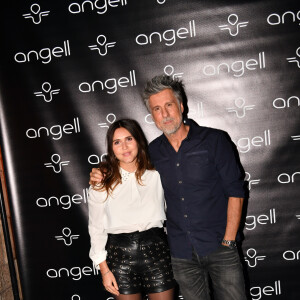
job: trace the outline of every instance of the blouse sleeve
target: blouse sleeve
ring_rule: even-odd
[[[95,268],[100,269],[99,264],[105,260],[107,253],[105,247],[107,240],[107,233],[105,232],[103,223],[104,215],[105,201],[106,193],[104,192],[95,191],[91,186],[89,190],[88,202],[89,216],[88,228],[90,237],[91,246],[90,250],[89,255],[94,264]]]

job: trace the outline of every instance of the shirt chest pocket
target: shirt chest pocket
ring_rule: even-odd
[[[200,180],[202,181],[211,178],[213,175],[215,167],[214,166],[209,160],[208,151],[206,150],[202,150],[204,151],[200,151],[189,153],[187,153],[185,159],[186,163],[186,167],[185,174],[189,179],[192,182],[197,182]]]

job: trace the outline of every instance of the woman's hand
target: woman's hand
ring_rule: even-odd
[[[97,168],[93,168],[91,172],[90,173],[90,177],[89,184],[92,185],[96,185],[96,184],[101,182],[103,178],[103,176],[99,169]]]
[[[108,272],[102,275],[102,278],[103,284],[106,290],[111,293],[117,296],[121,295],[120,294],[118,290],[119,289],[115,278],[112,272],[110,271],[108,271]]]

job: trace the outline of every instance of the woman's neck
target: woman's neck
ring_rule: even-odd
[[[136,171],[137,167],[136,163],[128,164],[124,164],[120,163],[120,167],[124,170],[128,172],[132,173]]]

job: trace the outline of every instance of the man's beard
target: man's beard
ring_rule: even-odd
[[[160,128],[163,132],[163,133],[167,135],[171,135],[177,132],[180,127],[182,123],[182,115],[180,115],[180,118],[178,122],[172,125],[172,127],[161,125]],[[165,122],[169,121],[173,121],[174,119],[175,118],[167,117],[169,118],[164,118],[161,123],[162,125]]]

